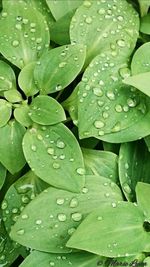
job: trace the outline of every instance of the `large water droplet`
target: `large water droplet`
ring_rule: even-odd
[[[103,123],[105,122],[100,121],[96,121],[95,120],[94,125],[97,129],[103,128],[105,124]]]
[[[66,221],[67,218],[65,214],[61,213],[62,214],[58,214],[58,219],[61,223],[62,222]]]
[[[103,96],[103,91],[99,88],[93,88],[93,91],[94,95],[102,97],[100,96]]]
[[[122,47],[126,47],[124,46],[126,45],[124,40],[122,39],[121,39],[117,41],[118,46]]]
[[[59,140],[57,140],[56,146],[59,148],[63,149],[65,147],[65,143],[63,141]]]
[[[77,222],[81,220],[82,218],[82,214],[77,212],[75,213],[73,213],[71,217],[72,217],[73,220]]]

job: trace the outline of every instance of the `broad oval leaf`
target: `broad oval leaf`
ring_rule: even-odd
[[[33,99],[32,103],[30,106],[30,108],[29,115],[33,122],[35,122],[41,125],[51,125],[56,124],[65,120],[66,118],[66,116],[62,106],[53,98],[48,96],[42,96],[40,95]]]
[[[127,58],[131,53],[135,45],[136,40],[138,35],[139,22],[138,15],[131,5],[128,4],[126,0],[118,0],[114,3],[115,2],[111,0],[103,1],[93,1],[84,1],[83,5],[80,6],[73,17],[70,27],[70,36],[71,42],[75,43],[83,44],[87,46],[87,51],[86,66],[96,56],[101,53],[110,50],[114,56],[114,60],[118,53],[120,58]]]
[[[6,125],[9,120],[11,116],[12,111],[12,107],[10,103],[5,100],[1,99],[0,100],[0,127],[2,127]]]
[[[32,201],[35,197],[48,187],[48,184],[47,184],[40,179],[31,171],[29,171],[15,182],[11,185],[6,193],[3,201],[1,207],[3,216],[3,220],[5,225],[5,227],[8,233],[10,232],[12,225],[14,225],[18,218],[20,214],[28,203]]]
[[[9,102],[14,103],[21,102],[23,100],[21,95],[19,91],[17,90],[7,90],[9,91],[5,91],[4,94],[5,97]]]
[[[85,59],[85,53],[86,51],[85,46],[81,45],[65,45],[67,46],[63,46],[56,48],[55,48],[46,53],[44,53],[42,57],[41,56],[39,64],[37,64],[35,68],[34,75],[35,80],[42,94],[47,94],[59,91],[63,89],[72,82],[82,69]]]
[[[89,213],[97,208],[97,206],[103,205],[103,207],[114,202],[122,199],[120,190],[115,183],[113,183],[108,179],[103,177],[97,176],[86,176],[86,186],[80,194],[69,192],[64,190],[56,189],[51,187],[42,193],[26,206],[21,215],[18,219],[16,223],[12,228],[11,235],[12,239],[22,244],[37,250],[56,253],[71,252],[71,250],[65,247],[66,242],[76,229],[81,222]]]
[[[150,70],[150,52],[149,54],[150,48],[150,42],[148,42],[144,44],[139,48],[138,48],[133,56],[131,64],[132,75],[134,75],[142,73],[149,72]]]
[[[124,193],[128,201],[134,201],[136,200],[135,193],[135,189],[137,182],[149,182],[150,166],[149,161],[150,163],[150,154],[147,149],[143,141],[135,141],[137,142],[133,142],[121,144],[119,155],[119,177],[121,186]]]
[[[150,34],[150,14],[149,13],[141,19],[140,31],[143,33],[148,34]]]
[[[150,82],[150,72],[145,72],[147,73],[142,73],[132,76],[127,77],[123,82],[126,84],[130,85],[138,89],[145,94],[150,97],[150,90],[149,86]]]
[[[6,169],[0,162],[0,191],[5,181],[6,175]]]
[[[84,184],[85,180],[84,171],[84,165],[82,153],[78,143],[75,137],[67,127],[62,124],[59,124],[51,126],[41,126],[36,125],[32,128],[26,132],[23,141],[23,149],[25,157],[29,165],[36,175],[48,183],[59,188],[66,189],[75,192],[80,192]]]
[[[38,266],[47,267],[51,266],[64,267],[68,267],[69,265],[73,267],[94,267],[98,266],[98,263],[101,262],[101,264],[104,260],[104,258],[100,257],[99,256],[84,252],[74,253],[66,255],[67,254],[55,254],[45,253],[38,251],[33,251],[23,262],[20,266],[21,267],[29,267]]]
[[[118,156],[115,154],[111,152],[95,150],[91,149],[84,149],[86,148],[82,149],[84,161],[85,165],[86,173],[91,174],[99,175],[110,179],[116,183],[117,181],[118,183]]]
[[[36,62],[32,62],[28,64],[27,64],[21,71],[18,77],[18,82],[20,87],[25,94],[27,96],[31,96],[35,95],[39,91],[36,84],[34,80],[34,69],[36,65]]]
[[[85,250],[102,256],[112,257],[116,257],[131,256],[144,251],[149,251],[150,236],[149,233],[145,231],[143,224],[145,219],[143,214],[137,206],[132,203],[128,202],[121,202],[117,204],[113,203],[110,205],[109,203],[107,207],[102,205],[89,215],[87,217],[81,224],[73,235],[67,243],[67,247],[74,248]]]
[[[145,217],[148,222],[150,221],[150,213],[149,202],[150,188],[150,184],[141,182],[138,182],[136,188],[136,194],[138,206],[140,207],[143,212]]]
[[[9,172],[13,174],[17,172],[22,169],[26,162],[23,154],[22,147],[22,140],[26,129],[17,122],[18,121],[12,120],[10,122],[0,129],[0,141],[1,139],[0,146],[0,161],[5,167],[5,168],[9,170]]]
[[[1,60],[0,61],[0,91],[3,91],[16,89],[16,79],[15,74],[12,68],[5,62]]]
[[[39,12],[28,5],[23,1],[13,1],[13,4],[7,5],[8,6],[2,10],[0,21],[0,52],[12,63],[18,67],[22,68],[29,63],[36,60],[40,57],[44,50],[48,49],[49,43],[49,30],[45,20],[43,16]]]
[[[137,90],[123,84],[121,78],[120,71],[127,65],[120,62],[119,56],[115,61],[110,53],[104,53],[97,56],[90,64],[84,73],[82,80],[79,86],[78,97],[78,125],[80,138],[95,137],[102,140],[113,143],[118,143],[132,141],[150,134],[150,126],[147,122],[149,121],[150,115],[149,103],[150,99],[146,96]]]
[[[82,4],[83,0],[62,0],[64,1],[56,0],[46,0],[49,7],[52,13],[56,20],[58,20],[68,13],[69,12],[75,9]]]
[[[26,104],[24,104],[20,106],[16,108],[15,108],[14,112],[14,116],[16,120],[17,121],[22,125],[26,127],[28,127],[32,125],[33,124],[32,119],[31,121],[29,114],[28,116],[29,110],[30,110],[28,105]]]

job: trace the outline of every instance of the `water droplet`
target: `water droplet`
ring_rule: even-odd
[[[98,216],[97,220],[100,221],[102,221],[103,218],[100,216]]]
[[[113,91],[108,91],[106,94],[107,97],[111,100],[115,100],[115,95]]]
[[[62,90],[62,87],[59,83],[57,86],[56,84],[55,90],[57,91]]]
[[[24,229],[21,229],[17,231],[18,236],[19,235],[23,235],[25,233]]]
[[[113,209],[114,208],[118,207],[117,206],[117,205],[114,201],[112,204]]]
[[[125,166],[126,171],[128,168],[129,170],[129,165],[126,161]]]
[[[87,192],[88,194],[88,188],[84,187],[83,186],[82,193],[86,194]]]
[[[2,17],[5,18],[7,17],[8,13],[6,12],[2,12]]]
[[[63,141],[59,140],[57,140],[56,146],[59,148],[63,149],[65,147],[65,143]]]
[[[82,218],[82,214],[77,212],[75,214],[74,212],[71,216],[73,220],[77,222],[81,220]]]
[[[98,10],[98,14],[102,15],[105,14],[105,10],[106,9],[102,8]]]
[[[51,265],[49,266],[55,266],[55,263],[51,261],[49,264]]]
[[[93,88],[93,91],[94,95],[102,97],[100,96],[103,96],[103,91],[99,88]]]
[[[109,193],[105,193],[105,195],[107,198],[111,196],[110,195]]]
[[[117,41],[118,46],[122,47],[126,47],[124,46],[126,45],[124,40],[122,39],[121,39]]]
[[[99,100],[98,99],[97,105],[98,103],[99,107],[102,107],[104,104],[104,102]]]
[[[13,46],[16,47],[19,45],[19,41],[18,40],[14,40],[12,43]]]
[[[67,218],[65,214],[61,213],[62,214],[58,214],[58,220],[62,222],[66,221]]]
[[[59,64],[59,68],[64,68],[66,66],[67,62],[62,62]]]
[[[28,215],[26,214],[24,214],[20,217],[23,219],[28,219]]]
[[[8,206],[7,201],[5,199],[2,203],[1,208],[3,210],[5,210]]]
[[[103,136],[105,134],[104,131],[99,131],[98,134],[99,136]]]
[[[53,155],[54,153],[54,148],[50,147],[47,149],[47,153],[50,155]]]
[[[33,145],[31,146],[31,150],[35,152],[37,148],[35,147],[37,146]]]
[[[103,128],[105,126],[104,122],[100,121],[96,121],[95,120],[94,125],[97,129]]]
[[[121,111],[122,113],[122,109],[123,110],[121,105],[117,104],[115,107],[116,112],[120,113]]]
[[[17,30],[21,30],[22,28],[21,24],[16,24],[15,27]]]
[[[37,136],[37,139],[41,141],[42,139],[43,141],[43,138],[39,133]]]
[[[36,219],[36,224],[39,225],[42,223],[42,220],[38,219],[37,221]]]
[[[75,228],[71,228],[68,230],[68,234],[71,235],[77,230]]]
[[[55,169],[59,169],[60,168],[60,164],[55,162],[53,164],[53,168]]]
[[[120,122],[117,122],[111,130],[113,132],[118,132],[122,129],[121,128]]]
[[[56,201],[57,204],[59,205],[63,205],[65,201],[64,198],[58,198]]]
[[[106,112],[103,112],[102,115],[104,119],[107,119],[109,116],[110,115]]]
[[[78,200],[76,198],[72,198],[72,200],[70,202],[70,207],[73,208],[77,207],[78,205]]]
[[[28,24],[29,20],[25,18],[23,18],[23,22],[22,20],[23,24]]]
[[[118,21],[123,21],[124,20],[123,16],[118,15],[120,16],[117,17]]]
[[[16,214],[18,212],[18,208],[13,208],[12,211],[12,213]]]
[[[30,201],[28,197],[24,195],[24,197],[23,195],[21,199],[22,201],[22,202],[26,204],[30,202],[28,201]]]
[[[124,183],[123,186],[124,191],[128,194],[131,194],[132,191],[130,187],[127,183]]]
[[[85,169],[83,168],[77,168],[76,172],[80,175],[84,175],[85,173]]]
[[[135,107],[137,103],[135,99],[133,99],[129,98],[127,101],[128,106],[131,107]]]
[[[87,24],[91,24],[93,20],[92,19],[90,16],[86,18],[85,21]]]

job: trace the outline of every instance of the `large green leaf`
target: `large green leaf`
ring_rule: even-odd
[[[113,0],[101,1],[90,1],[84,1],[83,5],[80,6],[73,17],[70,27],[70,34],[71,42],[75,43],[83,44],[87,46],[87,54],[86,65],[97,55],[103,52],[107,51],[111,51],[114,56],[114,61],[118,53],[120,58],[127,58],[131,53],[135,45],[136,40],[138,35],[139,23],[138,15],[131,5],[128,4],[126,0],[122,1],[123,0],[111,1]]]
[[[119,177],[121,186],[124,193],[126,197],[129,201],[135,201],[135,189],[137,182],[141,181],[142,182],[149,182],[150,168],[150,154],[147,149],[143,141],[136,141],[138,142],[134,142],[126,143],[122,144],[120,149],[119,156]]]
[[[6,101],[7,100],[0,99],[0,127],[2,127],[6,125],[9,120],[11,116],[12,110],[11,104]]]
[[[31,96],[35,95],[39,91],[36,84],[34,80],[34,69],[36,65],[36,62],[32,62],[28,64],[27,64],[21,71],[18,77],[18,82],[20,87],[25,94],[27,96]]]
[[[96,254],[105,256],[110,257],[117,257],[130,256],[135,255],[143,251],[149,251],[150,247],[150,233],[146,232],[143,226],[144,220],[144,216],[140,209],[134,204],[125,202],[108,204],[107,208],[102,205],[93,212],[84,220],[70,239],[67,244],[68,247],[80,249],[88,251]]]
[[[59,188],[70,190],[74,192],[80,192],[84,184],[85,179],[84,172],[84,166],[82,153],[78,143],[75,137],[67,127],[62,124],[59,124],[51,126],[41,126],[36,125],[32,128],[26,132],[23,141],[23,148],[25,157],[29,165],[36,175],[48,183]]]
[[[78,97],[78,125],[80,138],[86,138],[92,136],[105,141],[115,143],[128,142],[145,136],[150,133],[150,126],[148,122],[150,118],[149,98],[137,90],[128,86],[123,84],[121,76],[122,72],[126,66],[126,64],[121,63],[119,57],[115,59],[113,57],[110,53],[104,53],[97,56],[90,64],[84,73],[82,80],[79,86]]]
[[[62,0],[64,1],[58,0],[46,0],[49,7],[52,13],[56,20],[57,20],[61,18],[69,12],[75,9],[82,4],[83,0]]]
[[[49,186],[48,185],[40,179],[31,171],[29,171],[23,176],[10,186],[7,192],[2,203],[3,220],[6,228],[7,232],[10,232],[11,228],[11,227],[17,220],[20,214],[27,204],[32,200],[40,193]]]
[[[38,97],[34,98],[30,107],[29,115],[32,120],[33,121],[39,124],[44,125],[51,125],[56,124],[65,120],[66,118],[65,112],[64,111],[62,107],[54,98],[47,96],[36,96]]]
[[[29,115],[28,114],[30,109],[28,105],[26,104],[28,103],[23,103],[23,104],[16,108],[15,108],[14,112],[14,116],[17,121],[22,125],[26,127],[28,127],[32,125],[33,123],[33,121],[31,120]]]
[[[6,169],[0,162],[0,191],[5,181],[6,175]]]
[[[139,206],[142,210],[146,218],[146,220],[150,221],[150,211],[149,202],[150,188],[150,184],[142,183],[143,182],[138,182],[137,186],[136,187],[136,191],[137,201]]]
[[[42,51],[47,49],[49,45],[49,29],[43,16],[36,10],[22,1],[10,1],[10,4],[6,6],[1,14],[0,23],[0,52],[10,61],[19,68],[23,68],[24,66],[32,61],[35,61],[44,52]]]
[[[0,141],[1,139],[0,146],[0,162],[13,174],[19,171],[25,164],[25,160],[22,149],[22,140],[25,132],[25,128],[18,123],[17,121],[13,120],[11,120],[8,124],[1,128],[0,129]]]
[[[8,64],[1,60],[0,61],[0,91],[4,91],[12,89],[16,89],[16,80],[15,75],[13,70]]]
[[[35,68],[34,74],[35,80],[42,94],[46,94],[54,92],[56,92],[63,89],[72,82],[82,69],[85,59],[85,54],[86,50],[84,46],[82,45],[65,45],[67,46],[62,46],[51,50],[48,52],[43,54],[43,55],[40,59],[40,64],[37,64]]]
[[[115,154],[110,152],[104,151],[95,150],[89,149],[83,149],[82,148],[85,165],[86,172],[89,174],[93,174],[103,176],[110,179],[115,182],[119,181],[118,180],[118,156]]]
[[[21,267],[30,267],[37,266],[48,267],[52,266],[63,267],[73,266],[72,267],[97,267],[99,262],[103,263],[104,259],[105,258],[99,257],[99,256],[84,252],[68,254],[69,255],[63,254],[55,254],[45,253],[37,251],[33,251],[23,262],[20,266]],[[103,265],[101,264],[102,267],[105,265]]]
[[[25,261],[19,266],[22,267],[32,267],[38,264],[43,267],[55,266],[56,265],[58,267],[68,267],[69,265],[73,267],[94,267],[98,266],[99,262],[101,262],[101,267],[105,266],[104,264],[105,258],[99,256],[84,252],[69,254],[68,255],[64,254],[53,254],[34,251],[34,253],[33,251],[29,257],[25,259]]]
[[[133,56],[131,64],[132,75],[134,75],[142,73],[149,72],[150,70],[150,63],[149,65],[150,59],[150,42],[148,42],[144,44],[139,48],[138,48]]]
[[[22,102],[22,100],[23,100],[21,95],[19,91],[17,90],[7,90],[9,91],[5,91],[4,94],[5,98],[10,102],[13,103]]]
[[[150,82],[150,72],[145,72],[147,73],[142,73],[132,76],[127,77],[123,82],[126,84],[133,86],[138,89],[145,94],[150,97],[150,90],[149,86]]]
[[[56,189],[51,187],[42,193],[26,206],[21,215],[18,219],[15,225],[12,227],[11,236],[13,239],[23,245],[42,251],[58,253],[65,252],[71,252],[71,250],[65,247],[66,242],[84,218],[92,211],[97,208],[97,206],[103,205],[104,208],[108,202],[110,204],[122,199],[121,193],[118,187],[108,179],[103,177],[97,176],[86,176],[86,186],[80,194],[70,192],[63,190]]]

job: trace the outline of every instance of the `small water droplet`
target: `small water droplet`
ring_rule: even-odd
[[[108,91],[106,94],[107,97],[111,100],[115,100],[115,95],[113,91]]]
[[[103,15],[105,14],[105,10],[106,9],[102,8],[98,10],[98,14]]]
[[[103,96],[103,91],[99,88],[93,88],[93,91],[94,95],[102,97],[100,96]]]
[[[92,16],[91,18],[90,16],[86,18],[85,21],[87,24],[91,24],[93,20],[92,21]]]
[[[32,145],[31,148],[32,151],[36,152],[37,149],[35,145]]]
[[[85,173],[85,169],[83,168],[77,168],[76,172],[80,175],[84,175]]]
[[[56,146],[59,148],[63,149],[65,147],[65,143],[63,141],[59,140],[57,140]]]
[[[137,103],[135,99],[133,99],[129,98],[127,101],[128,106],[131,107],[135,107]]]
[[[78,200],[76,198],[72,198],[70,202],[70,207],[73,208],[77,207],[78,205]]]
[[[63,205],[65,201],[64,198],[58,198],[56,201],[57,204],[59,205]]]
[[[55,266],[55,263],[51,261],[49,264],[51,266]]]
[[[81,220],[82,218],[82,214],[77,212],[75,214],[74,212],[71,216],[73,220],[77,222]]]
[[[120,15],[117,17],[118,21],[123,21],[124,19],[124,17]]]
[[[103,136],[105,134],[104,131],[99,131],[98,134],[99,136]]]
[[[95,121],[94,124],[95,128],[99,129],[104,127],[105,125],[105,123],[101,121]]]
[[[116,112],[120,113],[121,111],[122,113],[123,109],[121,105],[119,104],[118,103],[115,107]]]
[[[54,153],[54,148],[50,147],[47,149],[47,153],[50,155],[53,155]]]
[[[121,128],[120,122],[117,122],[111,130],[113,132],[118,132],[122,129]]]
[[[1,208],[3,210],[5,210],[8,206],[7,201],[5,199],[2,203]]]
[[[118,207],[117,206],[117,205],[114,201],[112,204],[113,209],[114,208]]]
[[[28,215],[26,214],[24,214],[20,217],[23,219],[28,219]]]
[[[71,235],[77,230],[75,228],[71,228],[69,229],[68,230],[68,234]]]
[[[58,84],[57,86],[56,84],[55,90],[57,91],[62,90],[62,85]]]
[[[100,221],[102,221],[103,218],[100,216],[98,216],[97,220]]]
[[[19,45],[19,41],[18,40],[14,40],[12,43],[12,46],[17,47]]]
[[[55,162],[53,164],[53,168],[55,169],[59,169],[60,168],[60,164]]]
[[[8,13],[6,12],[2,12],[2,17],[5,18],[7,17]]]
[[[122,39],[121,39],[117,41],[118,46],[121,47],[125,47],[126,44],[124,40]]]
[[[82,193],[86,194],[87,192],[88,194],[88,188],[84,187],[83,186]]]
[[[18,212],[18,208],[13,208],[12,211],[12,213],[16,214]]]
[[[42,139],[43,141],[43,138],[39,133],[37,136],[37,139],[41,141]]]
[[[66,221],[67,218],[65,214],[63,213],[59,214],[58,215],[58,219],[61,223],[62,222]]]
[[[17,231],[18,236],[19,235],[23,235],[25,233],[24,229],[21,229]]]
[[[88,8],[93,4],[89,1],[87,0],[86,0],[83,2],[83,5]]]
[[[22,30],[22,28],[21,24],[16,24],[15,27],[17,30]]]
[[[128,194],[131,194],[132,191],[130,187],[127,183],[124,183],[123,186],[124,191]]]
[[[36,224],[39,225],[42,223],[42,220],[38,219],[37,221],[36,219]]]
[[[62,62],[59,64],[59,68],[64,68],[66,66],[67,62]]]

